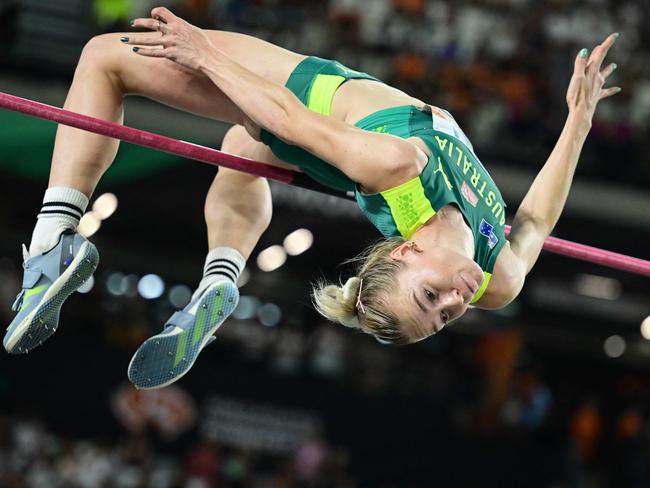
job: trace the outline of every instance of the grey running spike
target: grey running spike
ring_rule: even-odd
[[[203,309],[206,309],[207,308],[207,304],[203,303],[202,306]]]
[[[235,300],[233,299],[235,298],[231,297],[227,300],[231,303]]]
[[[218,314],[220,317],[223,316],[223,312],[221,311],[219,311]]]
[[[160,341],[158,339],[156,342],[155,340],[155,345],[158,345],[156,346],[160,345]]]
[[[215,296],[220,296],[221,293],[218,289],[215,293]]]
[[[174,355],[173,354],[170,350],[168,353],[168,357],[169,355],[170,357]]]

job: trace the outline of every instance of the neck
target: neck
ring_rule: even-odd
[[[474,253],[474,239],[471,230],[465,221],[460,211],[455,207],[451,205],[446,205],[437,212],[435,216],[417,230],[413,235],[412,240],[423,245],[431,244],[452,249],[473,260]]]

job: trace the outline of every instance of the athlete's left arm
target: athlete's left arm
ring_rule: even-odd
[[[484,296],[477,304],[486,308],[498,308],[506,305],[516,297],[523,286],[525,277],[537,261],[545,240],[549,236],[556,224],[564,207],[583,145],[590,129],[594,112],[599,101],[621,91],[619,87],[603,88],[605,80],[614,70],[617,65],[611,64],[600,70],[605,57],[617,38],[617,34],[612,34],[589,55],[585,48],[576,57],[573,74],[566,96],[569,113],[563,130],[550,156],[532,184],[516,213],[509,238],[510,245],[503,248],[497,260],[491,281]]]

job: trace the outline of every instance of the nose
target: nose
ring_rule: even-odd
[[[445,299],[444,304],[446,307],[450,307],[461,306],[465,303],[465,299],[458,289],[453,288],[450,292],[445,295]]]

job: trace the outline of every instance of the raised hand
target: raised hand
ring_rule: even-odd
[[[616,64],[611,63],[602,69],[603,62],[609,50],[618,37],[618,34],[611,34],[602,43],[595,47],[590,56],[587,49],[582,49],[575,59],[574,72],[569,85],[566,98],[570,111],[583,116],[590,126],[594,112],[599,101],[620,92],[622,88],[616,87],[604,88],[604,83],[616,68]]]
[[[136,19],[130,24],[134,27],[146,28],[158,32],[136,34],[121,39],[122,42],[134,45],[133,51],[141,56],[167,58],[190,69],[199,70],[202,61],[209,52],[215,48],[203,31],[175,15],[165,7],[157,7],[151,10],[151,18],[142,18]]]

